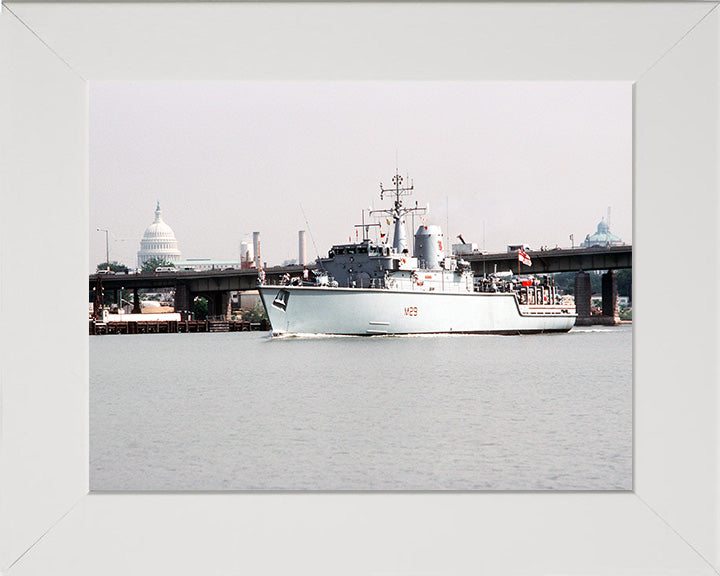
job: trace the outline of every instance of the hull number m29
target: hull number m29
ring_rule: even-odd
[[[407,316],[417,316],[418,314],[418,309],[415,305],[410,307],[405,307],[404,310],[404,315]]]

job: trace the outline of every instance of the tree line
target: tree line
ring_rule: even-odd
[[[157,267],[174,267],[173,263],[158,257],[154,257],[144,262],[140,270],[141,272],[146,273],[154,272]],[[97,265],[96,270],[98,272],[108,270],[115,273],[128,273],[131,269],[126,265],[117,261],[111,262],[104,262]]]

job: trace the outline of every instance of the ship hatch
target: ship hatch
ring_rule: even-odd
[[[285,311],[287,306],[287,303],[289,299],[289,291],[285,290],[280,290],[276,296],[272,303],[273,306],[282,310]]]

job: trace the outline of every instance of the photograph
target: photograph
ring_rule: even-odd
[[[632,281],[633,94],[630,82],[96,82],[89,83],[89,463],[90,491],[629,491],[633,489]]]
[[[717,351],[720,335],[713,306],[688,313],[688,286],[713,284],[718,230],[718,51],[720,11],[716,2],[405,3],[61,2],[5,1],[0,8],[1,148],[0,305],[7,344],[0,368],[1,420],[0,572],[15,575],[298,573],[404,576],[452,574],[716,575],[719,565]]]

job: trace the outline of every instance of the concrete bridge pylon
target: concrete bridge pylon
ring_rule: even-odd
[[[618,305],[617,278],[615,270],[608,270],[602,274],[602,313],[598,316],[591,315],[591,297],[592,293],[590,276],[587,272],[581,271],[576,274],[575,281],[575,304],[578,317],[575,325],[584,326],[596,324],[609,325],[615,325],[620,323]]]

